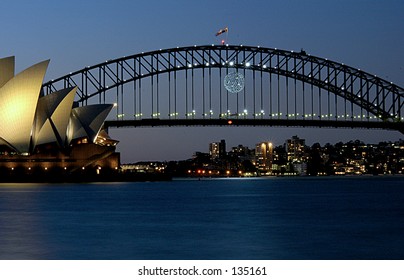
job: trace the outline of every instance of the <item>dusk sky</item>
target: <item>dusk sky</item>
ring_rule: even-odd
[[[304,49],[310,54],[343,63],[376,75],[404,87],[404,0],[382,0],[290,1],[253,0],[245,1],[193,1],[189,0],[169,1],[126,1],[122,0],[106,1],[100,0],[82,1],[33,1],[7,0],[1,2],[0,57],[16,56],[16,73],[46,58],[51,60],[45,79],[46,81],[103,61],[147,51],[182,46],[218,44],[220,40],[214,35],[218,30],[228,26],[228,43],[292,50]],[[248,128],[195,127],[191,128],[130,128],[109,130],[111,137],[120,141],[119,149],[123,163],[145,160],[174,160],[190,158],[195,151],[208,152],[208,143],[225,139],[229,148],[240,144],[252,147],[260,141],[271,141],[276,145],[283,144],[286,139],[294,135],[305,138],[307,144],[346,141],[358,139],[368,143],[377,143],[381,141],[395,141],[404,137],[401,133],[388,131],[370,130],[287,128],[254,127]]]

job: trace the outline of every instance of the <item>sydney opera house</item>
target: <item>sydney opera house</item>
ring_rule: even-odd
[[[119,167],[119,154],[115,151],[118,141],[112,140],[102,128],[105,120],[114,105],[107,104],[80,106],[74,102],[76,88],[68,88],[46,95],[41,90],[44,77],[50,60],[36,64],[15,75],[15,57],[7,57],[0,60],[0,181],[27,181],[38,180],[45,181],[70,179],[74,178],[78,179],[93,178],[114,174]]]

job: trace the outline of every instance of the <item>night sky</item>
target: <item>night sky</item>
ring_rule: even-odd
[[[45,80],[50,80],[87,66],[96,64],[106,60],[153,50],[182,46],[218,44],[220,40],[214,35],[220,28],[229,27],[228,43],[292,50],[304,49],[310,54],[343,63],[381,77],[400,85],[404,86],[404,0],[364,1],[341,0],[333,1],[308,0],[284,1],[258,0],[240,1],[195,1],[187,0],[165,1],[125,1],[121,0],[105,1],[99,0],[83,1],[31,1],[7,0],[1,2],[0,57],[16,56],[16,73],[46,58],[51,60]],[[110,129],[110,136],[121,141],[118,149],[121,153],[122,162],[133,162],[143,160],[173,160],[190,158],[195,151],[207,152],[209,143],[225,139],[229,148],[241,144],[251,147],[262,141],[271,141],[278,146],[293,135],[305,138],[308,145],[318,142],[322,144],[359,139],[367,143],[398,140],[404,136],[397,132],[369,130],[287,128],[252,127],[248,128],[197,128],[152,128]]]

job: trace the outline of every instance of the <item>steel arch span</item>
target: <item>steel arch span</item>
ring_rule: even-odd
[[[226,45],[206,45],[174,48],[141,53],[112,60],[84,68],[44,84],[43,89],[45,94],[67,87],[78,86],[76,101],[82,104],[107,103],[116,103],[115,117],[105,123],[109,126],[209,125],[245,125],[343,127],[354,127],[392,129],[404,132],[404,89],[377,76],[341,63],[310,55],[303,51],[297,52],[261,47]],[[235,90],[224,85],[225,80],[239,87]]]

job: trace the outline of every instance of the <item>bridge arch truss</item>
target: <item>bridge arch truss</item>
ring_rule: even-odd
[[[136,54],[87,67],[44,84],[43,89],[45,94],[71,86],[78,86],[76,101],[82,104],[107,103],[115,103],[114,120],[110,120],[109,124],[115,126],[135,125],[218,124],[230,120],[237,125],[283,125],[383,128],[403,131],[404,115],[404,89],[377,76],[341,63],[310,55],[304,51],[296,52],[261,47],[222,45],[180,47]],[[236,72],[243,75],[245,83],[244,87],[239,93],[232,93],[226,90],[222,81],[227,74]]]

